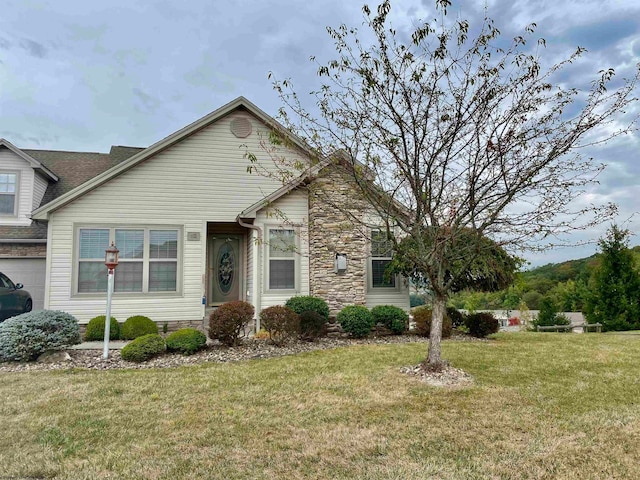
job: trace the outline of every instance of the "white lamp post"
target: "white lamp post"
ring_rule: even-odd
[[[114,273],[115,269],[118,264],[118,257],[119,251],[112,241],[112,245],[105,250],[105,264],[108,270],[107,300],[105,320],[103,358],[108,359],[108,350],[110,333],[111,303],[114,286]]]

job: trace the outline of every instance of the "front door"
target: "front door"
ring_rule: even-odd
[[[210,237],[209,246],[209,282],[210,298],[209,303],[214,305],[237,300],[241,300],[242,284],[242,273],[241,242],[241,237],[237,235],[215,235]]]

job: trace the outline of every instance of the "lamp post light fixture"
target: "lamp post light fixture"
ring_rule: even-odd
[[[107,300],[105,320],[104,341],[103,356],[104,360],[108,358],[108,350],[110,333],[111,303],[114,286],[114,271],[118,264],[118,259],[119,251],[112,241],[110,248],[109,246],[105,251],[105,264],[108,270],[107,296]]]

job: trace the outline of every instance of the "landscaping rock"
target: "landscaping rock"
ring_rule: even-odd
[[[298,341],[279,348],[266,340],[250,339],[240,346],[228,348],[223,346],[217,341],[208,344],[207,348],[187,357],[177,353],[168,353],[140,363],[133,363],[122,360],[119,350],[110,350],[108,359],[102,359],[102,350],[73,350],[54,352],[61,355],[51,363],[31,362],[0,362],[0,372],[21,371],[30,371],[79,368],[96,370],[170,368],[188,365],[196,365],[208,362],[224,363],[261,358],[270,358],[307,352],[354,345],[375,344],[389,344],[413,342],[425,343],[425,354],[428,339],[412,335],[373,337],[364,339],[332,338],[324,337],[312,342]],[[451,341],[480,341],[472,338],[461,337]],[[346,335],[342,333],[335,333],[341,336]]]
[[[57,364],[64,363],[72,361],[71,356],[66,351],[54,350],[43,352],[37,359],[36,362],[40,363],[49,364]]]

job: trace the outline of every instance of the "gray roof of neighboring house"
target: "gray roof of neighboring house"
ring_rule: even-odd
[[[136,154],[145,148],[121,146],[112,146],[109,153],[79,152],[27,149],[20,150],[45,166],[60,179],[56,182],[50,182],[41,202],[41,206],[70,191],[90,179]],[[29,226],[0,226],[0,240],[23,239],[47,239],[47,229],[46,222],[35,221]]]

